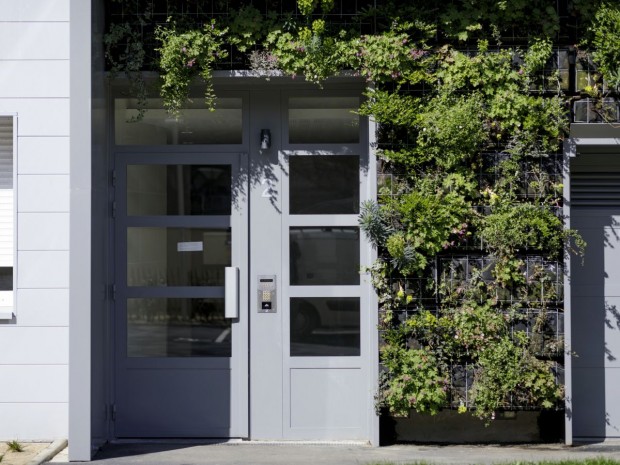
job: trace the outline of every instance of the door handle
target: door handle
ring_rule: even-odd
[[[225,267],[225,318],[239,318],[239,271],[238,267]]]

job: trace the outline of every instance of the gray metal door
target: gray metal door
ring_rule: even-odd
[[[571,288],[572,338],[572,391],[570,399],[573,436],[578,440],[597,440],[620,437],[620,402],[617,395],[620,382],[620,168],[616,155],[601,155],[587,154],[571,162],[571,200],[570,225],[579,231],[587,243],[583,264],[579,258],[572,260],[570,278]]]
[[[246,191],[241,182],[240,167],[247,162],[245,155],[237,154],[117,153],[115,160],[115,392],[114,419],[116,437],[248,437],[248,398],[247,237],[248,231]]]
[[[360,203],[374,197],[374,167],[370,161],[367,121],[354,112],[359,106],[361,90],[350,85],[323,91],[296,88],[251,94],[252,121],[255,135],[249,142],[259,144],[261,129],[270,128],[272,136],[270,145],[250,147],[250,153],[256,154],[253,166],[259,177],[250,186],[252,211],[250,216],[251,232],[250,313],[252,322],[251,341],[251,430],[253,439],[320,440],[371,440],[375,384],[377,311],[369,276],[359,271],[372,263],[372,249],[359,229]],[[263,292],[270,279],[275,280],[277,293]]]

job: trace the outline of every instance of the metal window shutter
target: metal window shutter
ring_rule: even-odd
[[[620,172],[611,172],[573,172],[571,175],[571,207],[615,207],[620,206]]]

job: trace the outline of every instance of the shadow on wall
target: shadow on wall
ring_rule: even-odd
[[[595,439],[617,436],[620,410],[620,403],[612,394],[617,383],[618,354],[620,347],[620,245],[620,225],[615,214],[617,209],[599,209],[588,207],[573,207],[571,214],[571,225],[580,232],[587,243],[586,254],[583,262],[578,258],[573,261],[571,281],[572,297],[572,361],[573,369],[572,384],[573,388],[571,417],[573,424],[573,436],[578,439]]]

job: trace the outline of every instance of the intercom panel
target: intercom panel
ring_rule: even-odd
[[[277,294],[276,275],[260,275],[258,278],[258,313],[276,313],[277,309]]]

